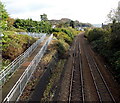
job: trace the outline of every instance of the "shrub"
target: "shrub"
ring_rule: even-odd
[[[52,32],[61,32],[61,29],[59,28],[54,28],[53,27]]]
[[[79,34],[80,32],[81,31],[77,31],[77,30],[70,27],[66,28],[72,33],[73,37]]]
[[[89,31],[88,36],[87,34],[88,39],[90,42],[96,40],[100,39],[102,37],[104,37],[102,36],[106,33],[105,32],[103,29],[99,28],[95,28],[95,29]]]
[[[63,40],[58,40],[57,44],[56,42],[57,48],[57,50],[60,58],[65,58],[66,56],[66,52],[68,51],[69,47],[69,45]]]
[[[114,23],[116,24],[112,24],[111,28],[111,32],[110,39],[111,47],[112,49],[115,48],[119,50],[120,48],[120,23]]]
[[[69,29],[62,28],[62,30],[61,28],[62,32],[66,33],[72,40],[74,37],[71,31],[67,30]]]
[[[120,51],[117,51],[114,55],[115,59],[115,63],[116,69],[117,71],[118,69],[120,74]]]
[[[120,30],[120,23],[115,23],[114,25],[113,23],[110,29],[106,29],[106,30],[104,29],[96,28],[92,30],[91,30],[86,34],[88,38],[88,39],[91,43],[94,49],[100,54],[105,57],[106,61],[108,62],[112,69],[115,74],[115,76],[119,83],[120,83],[120,34],[119,36]]]
[[[32,43],[36,41],[37,40],[27,35],[19,35],[14,33],[16,32],[7,31],[5,32],[3,32],[4,37],[3,35],[2,40],[2,45],[3,43],[2,48],[2,56],[4,59],[8,59],[13,60],[19,55],[27,49]]]
[[[72,42],[72,40],[66,33],[62,32],[53,32],[53,34],[59,41],[60,39],[63,40],[69,44],[73,43]]]

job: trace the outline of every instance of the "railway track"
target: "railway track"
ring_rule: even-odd
[[[93,57],[91,53],[87,51],[87,48],[84,48],[84,52],[89,66],[91,73],[91,77],[92,75],[93,80],[96,90],[100,103],[101,102],[105,101],[110,102],[115,102],[115,100],[106,82],[103,76],[102,77],[102,73],[100,71],[98,66]]]
[[[80,46],[79,42],[76,42],[77,41],[79,40],[76,40],[75,42],[75,47],[73,49],[73,56],[72,54],[73,62],[72,60],[73,65],[71,75],[71,79],[70,83],[69,92],[68,100],[69,102],[74,101],[80,101],[84,102],[84,93],[83,82],[84,84],[83,80],[83,76],[82,65],[81,67],[82,63],[81,65],[82,60],[81,62],[80,51]]]
[[[71,75],[69,91],[69,95],[68,99],[69,103],[71,101],[80,101],[84,102],[85,100],[85,99],[84,82],[82,66],[81,53],[80,55],[81,51],[79,39],[79,35],[78,38],[75,42],[75,47],[73,48],[73,52],[72,59],[73,59],[72,63],[73,65]],[[115,100],[109,88],[109,87],[106,82],[100,71],[98,66],[93,56],[90,51],[89,53],[87,50],[89,48],[87,47],[82,48],[85,50],[83,50],[85,54],[85,55],[90,71],[93,81],[96,91],[97,97],[98,95],[99,102],[105,102],[103,101],[109,102],[113,102],[115,103]]]
[[[70,56],[68,60],[67,64],[65,67],[67,70],[68,71],[64,74],[65,79],[64,79],[62,85],[64,86],[61,86],[62,88],[60,92],[60,100],[71,102],[79,101],[80,102],[88,102],[86,101],[94,102],[111,102],[115,103],[119,97],[116,96],[119,96],[119,90],[114,93],[113,90],[115,90],[114,87],[118,87],[110,84],[111,83],[115,83],[114,81],[109,83],[109,78],[106,78],[104,74],[102,77],[102,74],[108,73],[107,72],[103,67],[105,66],[99,62],[99,57],[97,62],[97,57],[92,53],[91,49],[87,43],[85,39],[84,41],[84,35],[82,32],[81,34],[76,37],[78,38],[75,38],[72,46],[70,50]],[[100,71],[103,70],[104,69],[104,71]],[[67,80],[64,80],[66,79],[67,77]]]

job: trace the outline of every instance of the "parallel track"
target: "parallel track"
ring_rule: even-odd
[[[69,102],[74,101],[82,101],[83,103],[84,99],[84,92],[83,88],[84,90],[83,85],[83,73],[82,68],[81,64],[82,66],[81,61],[82,63],[81,59],[80,55],[81,57],[80,52],[80,46],[79,42],[76,42],[77,40],[75,42],[75,47],[73,49],[73,56],[72,54],[73,62],[72,61],[73,64],[71,76],[70,86],[69,89],[70,87],[69,91],[69,95],[68,100]]]
[[[115,100],[110,90],[109,89],[109,88],[103,76],[102,75],[102,74],[99,69],[99,68],[94,59],[91,53],[86,51],[88,50],[84,48],[84,50],[87,60],[91,73],[91,75],[93,79],[94,84],[100,101],[101,102],[105,101],[110,102],[115,102]]]
[[[85,99],[84,82],[82,66],[81,53],[81,51],[79,39],[80,39],[78,35],[77,41],[76,39],[75,44],[75,45],[73,49],[73,53],[72,57],[73,61],[72,60],[73,65],[71,73],[71,77],[69,91],[69,95],[68,100],[69,102],[74,101],[79,101],[84,102],[85,100]],[[85,54],[90,71],[93,81],[95,87],[96,93],[100,102],[105,102],[103,101],[109,102],[113,102],[115,103],[115,100],[105,80],[100,70],[99,71],[99,67],[96,62],[93,56],[90,51],[89,53],[88,50],[87,52],[88,47],[83,46],[83,50]],[[83,40],[82,41],[83,43]]]

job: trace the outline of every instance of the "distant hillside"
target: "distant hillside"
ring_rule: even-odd
[[[59,20],[51,19],[53,20],[47,20],[53,25],[59,26],[57,25],[61,26],[59,25],[70,26],[71,24],[71,20],[73,22],[75,27],[92,27],[93,25],[89,23],[84,23],[80,22],[77,20],[74,21],[68,18],[63,18]]]

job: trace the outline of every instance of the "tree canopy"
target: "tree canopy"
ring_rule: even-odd
[[[23,19],[16,19],[13,25],[16,29],[17,28],[25,30],[28,32],[35,32],[40,33],[38,32],[50,33],[51,31],[51,26],[49,22],[47,21],[34,21],[31,19],[25,19],[27,20]]]
[[[4,5],[3,5],[1,1],[0,2],[0,26],[1,30],[8,28],[7,27],[7,20],[9,16],[6,10]]]

